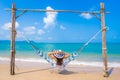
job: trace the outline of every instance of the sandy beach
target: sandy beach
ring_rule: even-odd
[[[76,66],[68,65],[64,71],[59,74],[56,72],[54,70],[49,64],[41,63],[24,62],[17,61],[16,64],[16,74],[14,76],[10,75],[9,69],[10,70],[9,66],[9,61],[1,61],[0,64],[0,80],[119,80],[120,78],[119,73],[120,75],[120,68],[109,68],[109,77],[107,78],[103,77],[103,69],[101,67],[97,67],[81,66]]]
[[[120,26],[119,28],[120,22],[119,23],[120,18],[119,13],[120,13],[119,8],[119,4],[120,0],[115,1],[115,0],[75,0],[35,0],[0,0],[0,80],[120,80]],[[65,67],[66,68],[59,72],[61,68]],[[109,75],[105,75],[105,71]],[[15,74],[13,73],[15,69]]]

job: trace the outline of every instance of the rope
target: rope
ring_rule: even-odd
[[[77,51],[81,52],[94,38],[95,40],[95,37],[103,30],[100,29],[97,33],[90,38],[81,48],[77,50]]]
[[[52,60],[46,55],[44,55],[42,51],[41,51],[35,46],[23,35],[19,33],[16,33],[26,40],[27,43],[31,45],[32,48],[36,51],[39,56],[44,58],[47,62],[51,63],[53,67],[55,64],[56,63],[52,61],[54,60]],[[101,29],[87,41],[81,48],[76,51],[81,52],[93,39],[102,31],[106,30],[106,26],[105,28],[101,30]],[[72,53],[72,55],[68,58],[66,60],[63,65],[65,66],[67,64],[71,61],[74,60],[77,55],[76,53]]]
[[[81,52],[93,39],[101,32],[108,30],[109,30],[109,27],[104,27],[104,28],[99,30],[96,34],[91,37],[81,48],[77,50],[77,51]]]
[[[25,36],[20,33],[17,32],[17,34],[21,36],[27,43],[31,45],[31,46],[34,50],[35,51],[39,51],[39,49],[30,42]]]
[[[101,31],[104,31],[100,29],[97,33],[90,38],[79,50],[76,50],[80,52],[93,40]],[[35,51],[36,51],[40,50],[32,44],[25,36],[19,33],[16,33],[25,39],[28,44],[30,44]],[[106,28],[105,27],[105,29],[106,29]]]

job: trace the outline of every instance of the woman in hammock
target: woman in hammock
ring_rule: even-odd
[[[65,59],[71,56],[70,55],[70,54],[63,52],[60,50],[54,50],[53,52],[49,52],[48,55],[48,56],[56,61],[56,65],[58,66],[62,66],[63,64],[63,59]]]

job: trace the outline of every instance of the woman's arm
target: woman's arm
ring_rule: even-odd
[[[69,56],[70,58],[70,54],[66,53],[65,54],[64,59],[68,58]]]
[[[48,55],[49,57],[55,60],[57,60],[54,56],[53,54],[55,54],[55,52],[49,52]]]

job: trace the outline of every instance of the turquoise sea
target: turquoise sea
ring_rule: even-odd
[[[91,43],[89,44],[80,52],[79,53],[75,60],[70,63],[72,65],[78,65],[95,66],[99,67],[103,66],[102,59],[102,54],[101,47],[102,47],[101,43]],[[29,61],[36,62],[40,62],[44,59],[42,59],[37,55],[33,49],[27,42],[23,41],[16,41],[16,59],[22,61],[26,61],[30,62]],[[75,52],[82,47],[84,43],[44,43],[36,42],[32,42],[36,47],[42,50],[46,53],[52,51],[54,49],[59,50],[59,49],[66,52],[70,53],[70,54]],[[120,43],[107,43],[107,50],[108,66],[111,67],[120,67]],[[8,60],[10,57],[10,41],[6,40],[2,40],[1,42],[0,40],[0,60]]]

